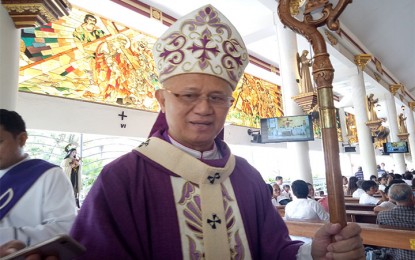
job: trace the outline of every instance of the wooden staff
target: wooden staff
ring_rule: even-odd
[[[327,51],[325,40],[317,28],[324,25],[333,30],[339,30],[339,22],[337,19],[346,7],[353,0],[339,0],[335,7],[327,0],[308,0],[304,12],[304,20],[300,21],[293,17],[290,12],[290,8],[291,4],[295,4],[299,0],[279,0],[278,8],[278,12],[281,22],[286,26],[305,37],[311,44],[314,52],[313,77],[317,85],[318,104],[319,108],[325,164],[328,193],[330,217],[331,223],[340,223],[343,227],[347,225],[345,210],[344,195],[342,183],[342,176],[340,168],[339,150],[335,112],[333,97],[332,86],[334,70],[329,58]],[[322,9],[318,19],[314,20],[311,14],[318,9]]]

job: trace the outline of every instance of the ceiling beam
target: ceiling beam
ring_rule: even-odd
[[[2,4],[7,11],[9,15],[12,19],[14,23],[16,28],[35,27],[41,26],[45,24],[53,22],[59,19],[60,17],[69,15],[69,11],[71,10],[71,4],[66,0],[3,0]]]

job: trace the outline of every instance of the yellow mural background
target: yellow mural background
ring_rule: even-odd
[[[156,112],[160,109],[154,95],[154,91],[160,87],[153,61],[151,51],[156,38],[95,15],[73,8],[71,14],[55,22],[40,27],[23,29],[21,33],[19,91],[60,97]],[[281,87],[277,85],[245,73],[233,94],[235,101],[228,115],[227,122],[236,125],[259,128],[260,118],[277,117],[283,115],[281,92]]]

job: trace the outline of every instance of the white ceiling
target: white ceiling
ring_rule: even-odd
[[[387,72],[398,83],[402,83],[410,94],[409,101],[414,101],[415,93],[415,28],[414,24],[415,0],[378,0],[374,1],[362,0],[353,0],[340,17],[342,27],[349,32],[354,39],[361,47],[380,61]],[[273,0],[176,0],[172,1],[160,0],[142,0],[140,1],[158,9],[174,18],[178,18],[197,8],[206,4],[211,4],[223,12],[239,31],[244,39],[250,54],[277,67],[284,67],[280,62],[276,29],[274,23],[274,19],[277,7],[277,2]],[[155,21],[144,17],[108,0],[68,0],[74,5],[153,35],[159,37],[166,27]],[[352,106],[351,102],[350,77],[356,73],[356,67],[353,62],[327,44],[332,64],[336,71],[333,84],[335,93],[341,98],[341,106]],[[281,85],[281,79],[276,75],[265,71],[253,65],[247,67],[247,72]],[[388,90],[366,75],[365,77],[366,93],[372,93],[380,95]],[[310,44],[301,36],[297,36],[299,52],[305,49],[310,49]]]
[[[415,96],[415,4],[415,0],[379,0],[375,1],[359,0],[354,0],[352,4],[348,6],[344,13],[340,18],[341,22],[366,46],[369,52],[381,61],[382,65],[386,67],[396,78],[402,84],[411,92],[412,96]]]

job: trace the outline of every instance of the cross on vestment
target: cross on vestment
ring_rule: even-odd
[[[215,180],[216,179],[220,179],[220,175],[219,173],[215,173],[214,176],[208,176],[208,178],[207,178],[211,184],[214,184]]]
[[[221,224],[221,220],[218,218],[216,214],[214,214],[212,215],[213,219],[214,220],[208,219],[207,222],[210,226],[211,224],[212,229],[216,229],[216,223]]]

